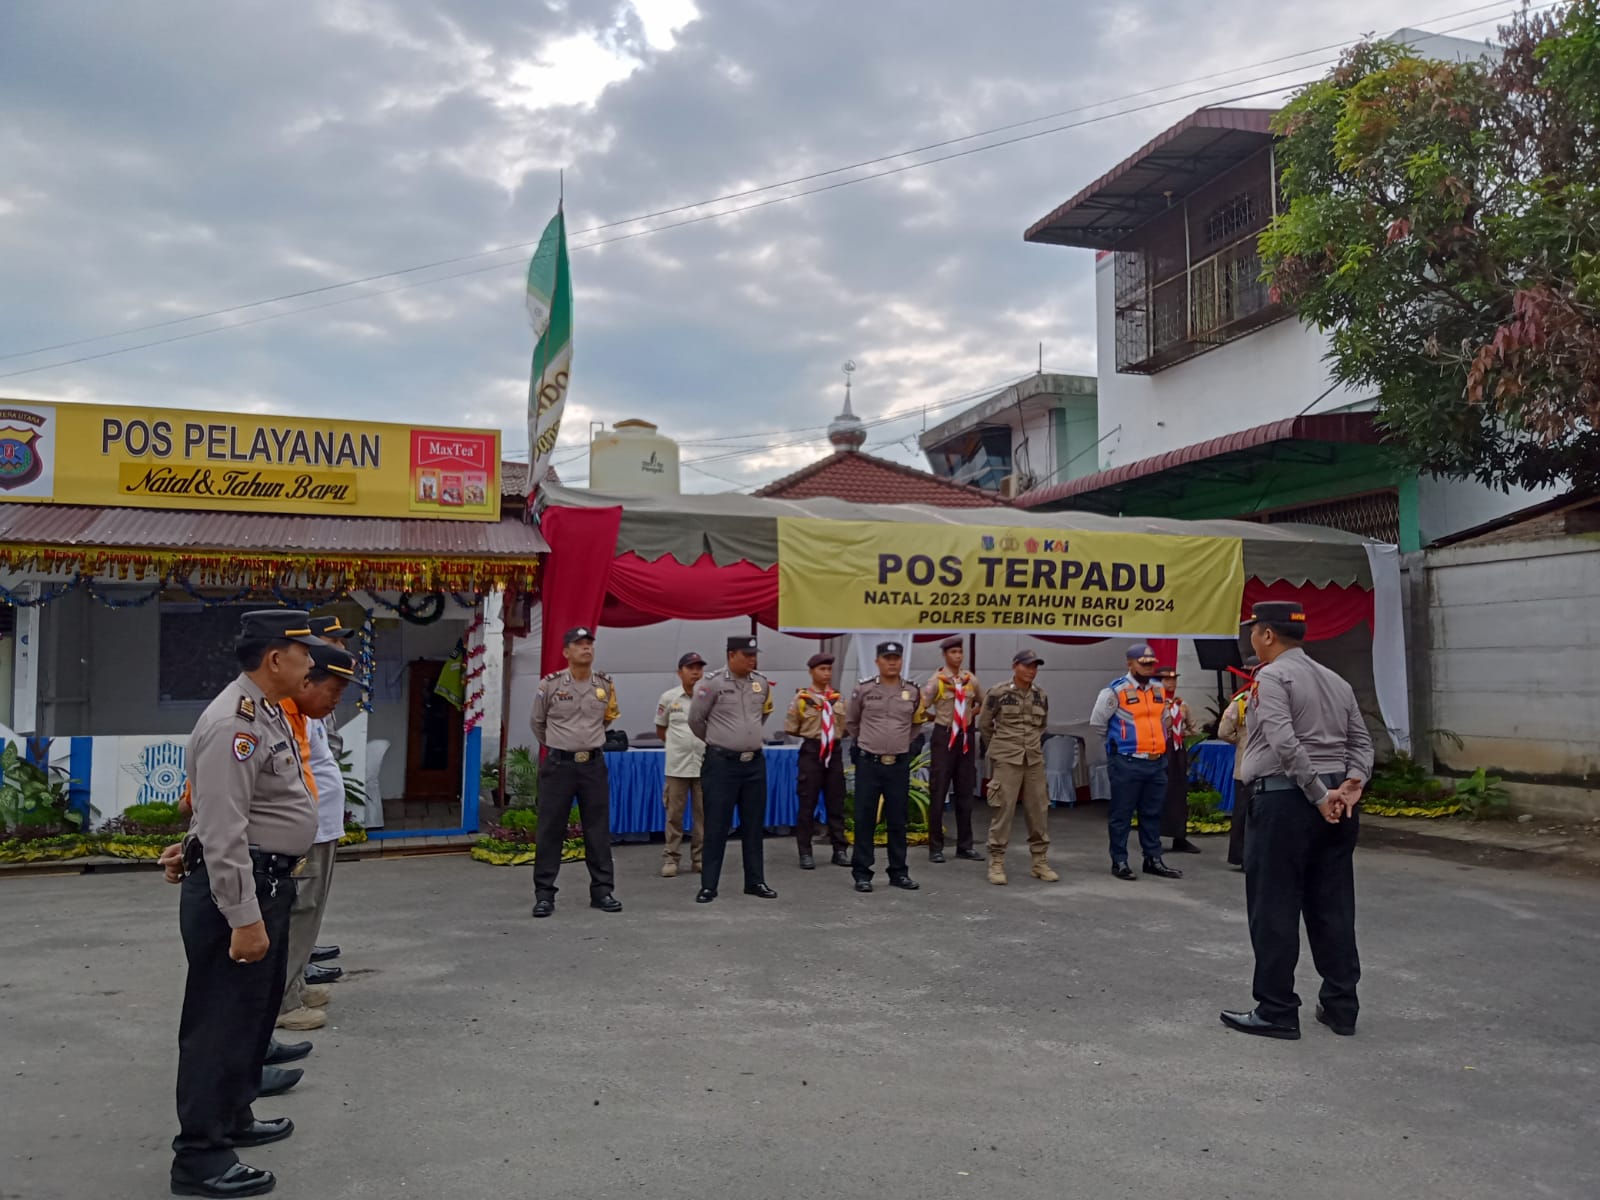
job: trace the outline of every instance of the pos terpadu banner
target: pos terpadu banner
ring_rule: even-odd
[[[1135,636],[1237,636],[1245,579],[1240,539],[977,526],[778,518],[779,625],[785,631],[808,632],[897,629]]]

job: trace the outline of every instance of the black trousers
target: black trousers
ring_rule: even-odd
[[[907,831],[910,779],[910,753],[894,756],[894,763],[885,764],[880,757],[862,749],[857,766],[854,814],[855,838],[852,859],[852,876],[858,881],[870,881],[874,873],[875,850],[874,839],[880,796],[887,830],[887,873],[890,879],[907,878]]]
[[[268,954],[255,963],[235,963],[229,953],[232,931],[211,896],[208,874],[203,865],[186,876],[181,888],[179,922],[188,965],[179,1033],[177,1108],[180,1131],[174,1142],[173,1178],[194,1183],[224,1173],[238,1160],[229,1135],[254,1120],[252,1107],[260,1088],[263,1062],[272,1036],[286,982],[290,912],[296,892],[295,879],[256,873],[257,895],[269,942]]]
[[[574,799],[578,804],[592,899],[608,895],[615,889],[609,819],[609,793],[608,774],[603,755],[595,752],[587,763],[577,763],[565,754],[548,751],[540,767],[534,882],[535,898],[554,898],[570,810]]]
[[[1288,790],[1259,794],[1249,799],[1249,831],[1245,846],[1247,912],[1255,961],[1253,993],[1261,1017],[1282,1024],[1297,1025],[1300,1002],[1293,983],[1300,950],[1299,929],[1302,918],[1316,969],[1323,979],[1319,1000],[1334,1023],[1354,1025],[1358,1014],[1357,985],[1361,972],[1356,944],[1353,854],[1359,834],[1359,818],[1354,815],[1330,826],[1300,791]]]
[[[735,812],[739,817],[745,887],[765,883],[763,842],[766,805],[766,762],[762,752],[756,750],[749,762],[741,762],[737,753],[730,754],[708,747],[702,770],[706,827],[700,888],[716,894]]]
[[[1244,851],[1249,809],[1249,801],[1246,785],[1236,778],[1234,803],[1231,815],[1227,855],[1227,862],[1233,866],[1242,867],[1244,863]]]
[[[819,739],[809,739],[802,742],[798,757],[797,779],[798,811],[795,830],[799,853],[808,854],[812,853],[813,841],[822,831],[822,824],[815,818],[819,795],[823,798],[826,815],[826,829],[831,845],[838,850],[849,846],[845,831],[844,810],[846,787],[843,746],[836,741],[827,767],[821,763]]]
[[[950,726],[936,725],[931,733],[930,768],[930,795],[928,821],[930,853],[943,850],[945,842],[944,808],[946,797],[953,785],[958,851],[970,853],[973,849],[972,821],[977,784],[977,734],[969,731],[965,753],[958,742],[955,748],[950,747]]]
[[[1163,855],[1161,840],[1161,820],[1167,794],[1167,765],[1164,756],[1153,759],[1137,759],[1126,755],[1112,754],[1107,761],[1111,794],[1108,818],[1109,847],[1112,864],[1125,863],[1128,858],[1127,842],[1135,811],[1139,819],[1139,839],[1144,856],[1149,859],[1161,859]]]
[[[1173,750],[1169,750],[1165,757],[1167,776],[1165,800],[1162,812],[1160,832],[1162,837],[1170,837],[1176,841],[1186,839],[1188,820],[1188,787],[1189,757],[1186,747]]]

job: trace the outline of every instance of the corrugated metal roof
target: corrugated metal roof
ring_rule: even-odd
[[[1206,108],[1193,113],[1159,135],[1027,230],[1025,241],[1107,250],[1145,223],[1223,171],[1260,149],[1270,137],[1274,109]]]
[[[466,558],[531,558],[549,550],[536,528],[513,518],[494,522],[230,513],[0,502],[0,541],[29,545],[105,547],[171,550],[249,550],[309,553],[406,554]]]
[[[1369,444],[1381,444],[1382,438],[1371,413],[1357,412],[1295,417],[1254,427],[1085,476],[1075,480],[1033,489],[1018,496],[1014,502],[1018,508],[1034,508],[1105,490],[1189,465],[1282,442],[1293,441]]]

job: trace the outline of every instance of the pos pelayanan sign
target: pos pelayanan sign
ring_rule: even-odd
[[[0,501],[30,501],[62,504],[351,516],[499,520],[501,499],[499,433],[492,431],[76,404],[50,404],[0,399]]]
[[[1242,544],[1239,539],[1009,528],[780,518],[778,522],[779,624],[784,631],[839,632],[883,629],[1145,636],[1238,636],[1244,581]]]

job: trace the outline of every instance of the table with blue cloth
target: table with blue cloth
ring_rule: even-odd
[[[1235,796],[1234,768],[1236,751],[1232,744],[1222,740],[1208,740],[1193,747],[1190,751],[1189,779],[1193,782],[1204,782],[1220,793],[1222,798],[1219,808],[1222,812],[1232,813]]]
[[[641,748],[605,753],[609,779],[611,831],[614,838],[665,833],[664,787],[665,783],[665,749]],[[766,760],[767,796],[765,828],[792,827],[797,819],[798,801],[797,794],[798,746],[766,746],[763,751]],[[688,805],[684,815],[684,829],[691,828],[693,805]]]

